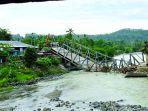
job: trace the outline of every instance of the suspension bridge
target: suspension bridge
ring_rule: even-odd
[[[52,52],[64,59],[68,61],[76,66],[86,70],[89,71],[101,71],[101,69],[106,68],[106,70],[111,71],[118,71],[122,69],[135,67],[138,66],[142,65],[145,61],[145,57],[143,53],[142,52],[132,53],[131,53],[125,56],[129,59],[125,59],[125,57],[119,58],[111,57],[110,57],[99,52],[95,52],[95,51],[78,43],[75,41],[65,41],[64,43],[60,44],[58,42],[52,46]]]

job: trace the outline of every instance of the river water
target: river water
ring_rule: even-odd
[[[124,78],[125,75],[121,74],[113,73],[90,72],[79,71],[74,71],[67,74],[65,74],[63,78],[55,80],[48,80],[40,82],[37,84],[32,86],[38,87],[32,90],[35,90],[33,91],[26,91],[25,94],[28,93],[27,96],[20,97],[7,100],[3,101],[0,101],[0,106],[1,108],[8,107],[12,107],[17,106],[16,110],[19,111],[31,111],[37,108],[38,107],[45,107],[49,105],[49,99],[53,96],[59,96],[61,99],[75,102],[80,101],[102,101],[119,100],[123,99],[124,101],[120,104],[134,104],[138,105],[147,106],[148,108],[148,78]]]

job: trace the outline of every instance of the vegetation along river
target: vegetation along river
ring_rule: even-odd
[[[81,103],[81,101],[86,102],[86,103],[92,101],[116,101],[121,100],[120,104],[131,104],[140,105],[146,107],[148,107],[148,78],[124,78],[125,75],[122,74],[112,73],[90,72],[78,71],[74,71],[67,74],[63,75],[63,78],[52,80],[47,80],[40,82],[36,85],[28,86],[26,87],[30,87],[30,90],[25,88],[20,89],[20,88],[16,89],[11,92],[11,97],[7,100],[0,101],[0,108],[13,107],[15,107],[15,111],[31,111],[46,107],[54,108],[54,111],[70,111],[68,110],[64,109],[64,107],[59,109],[59,107],[54,107],[56,102],[55,104],[54,101],[51,105],[50,99],[57,97],[64,101],[70,101],[74,103],[78,103],[79,107],[83,107],[87,108],[88,107]],[[76,107],[81,111],[85,111],[83,108],[83,110],[75,106]],[[76,110],[71,110],[71,111],[75,111]]]

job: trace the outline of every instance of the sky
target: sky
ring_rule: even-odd
[[[65,34],[69,27],[73,29],[75,33],[80,34],[100,34],[113,32],[123,28],[144,29],[148,29],[148,0],[93,0],[66,0],[64,1],[53,1],[33,3],[13,4],[0,5],[0,27],[3,28],[9,29],[11,33],[16,34],[20,33],[19,34],[23,35],[27,33],[49,34]]]

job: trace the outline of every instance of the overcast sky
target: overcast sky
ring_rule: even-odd
[[[148,29],[148,0],[94,0],[65,0],[67,1],[51,2],[34,3],[14,4],[0,5],[0,27],[9,29],[13,34],[18,33],[22,34],[36,32],[34,33],[45,34],[49,34],[47,33],[56,34],[64,34],[68,28],[73,28],[73,29],[75,33],[84,34],[92,34],[109,33],[123,28]]]

